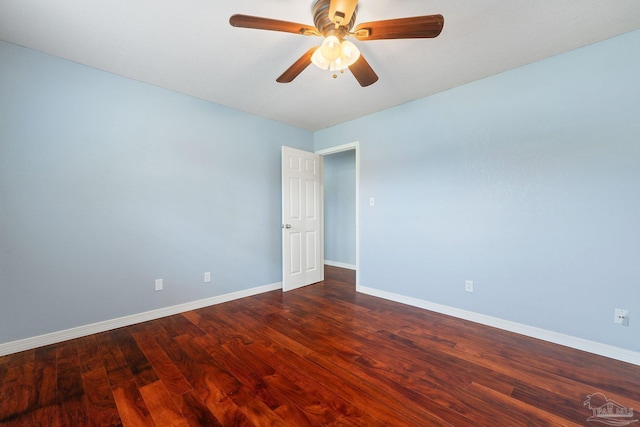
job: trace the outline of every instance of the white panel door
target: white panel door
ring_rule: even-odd
[[[282,222],[283,262],[283,290],[286,291],[324,280],[324,258],[322,212],[322,162],[321,155],[282,146]]]

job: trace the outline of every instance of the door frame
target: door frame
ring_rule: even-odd
[[[355,218],[355,224],[356,234],[355,238],[356,256],[356,291],[360,292],[360,201],[360,144],[358,140],[354,142],[319,150],[316,150],[315,153],[324,156],[341,152],[355,150]],[[324,232],[324,212],[322,212],[322,222],[323,234]],[[324,174],[322,177],[323,186],[324,188]],[[324,197],[323,192],[320,197]]]

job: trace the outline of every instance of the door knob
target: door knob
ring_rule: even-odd
[[[283,224],[282,228],[291,229],[292,227],[292,225],[290,224]]]

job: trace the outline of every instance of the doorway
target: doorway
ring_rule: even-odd
[[[356,270],[356,290],[359,285],[359,257],[360,253],[359,240],[359,141],[318,151],[315,153],[323,156],[324,231],[325,253],[325,264],[338,267]]]

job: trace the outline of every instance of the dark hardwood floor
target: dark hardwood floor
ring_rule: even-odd
[[[0,358],[0,426],[253,426],[380,426],[568,426],[605,425],[586,420],[595,413],[584,404],[589,394],[600,393],[623,407],[640,409],[640,367],[354,292],[354,272],[327,267],[324,282],[287,293],[276,291]],[[592,408],[605,402],[601,394],[592,397]]]

